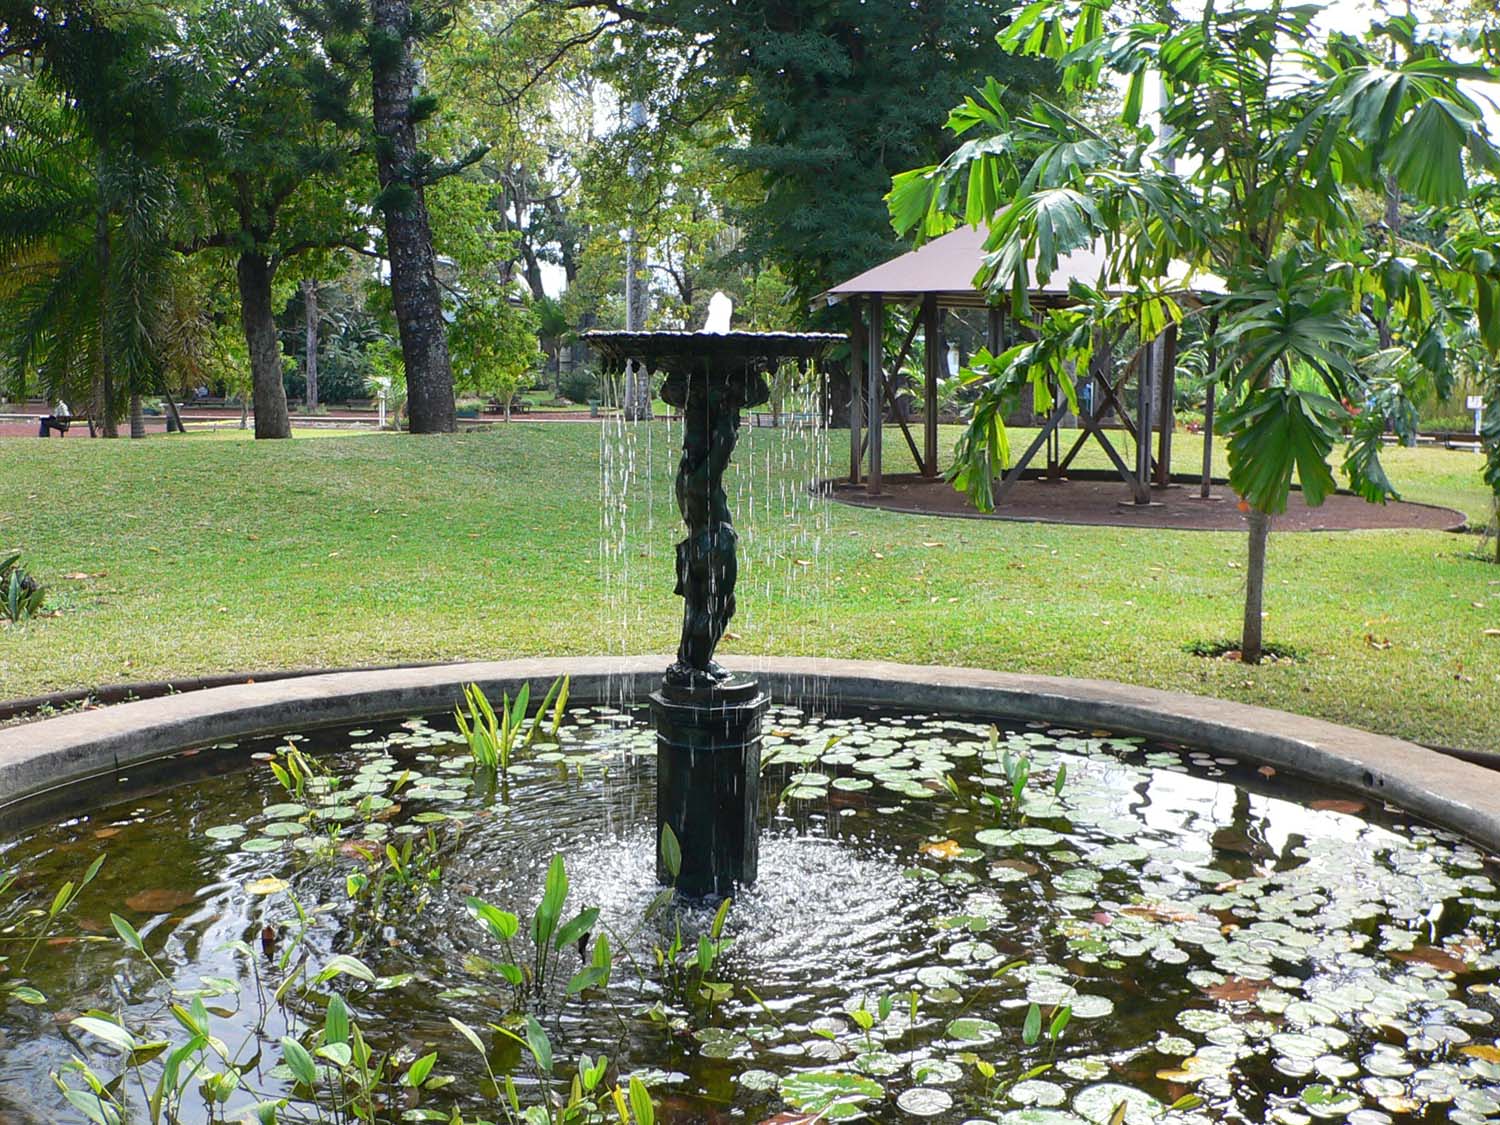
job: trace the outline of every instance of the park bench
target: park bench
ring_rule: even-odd
[[[65,436],[74,421],[73,416],[66,416],[60,417],[49,414],[39,416],[39,436],[43,438],[49,437],[52,430],[56,430],[59,434]]]

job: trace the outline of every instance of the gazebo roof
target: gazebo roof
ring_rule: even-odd
[[[973,226],[962,226],[911,251],[877,266],[825,291],[819,298],[832,305],[849,298],[875,296],[912,299],[935,295],[940,305],[952,307],[988,307],[992,301],[972,284],[982,265],[986,232]],[[1098,243],[1063,255],[1045,285],[1034,284],[1029,294],[1034,304],[1057,305],[1072,303],[1069,295],[1073,281],[1097,287],[1106,264],[1102,246]],[[1224,282],[1210,273],[1192,271],[1187,263],[1174,261],[1168,279],[1182,289],[1200,292],[1223,292]],[[1109,286],[1107,292],[1122,292],[1119,286]]]

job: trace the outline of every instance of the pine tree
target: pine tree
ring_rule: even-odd
[[[442,32],[451,19],[446,12],[430,11],[407,0],[369,0],[368,8],[358,0],[297,0],[297,11],[321,33],[329,64],[308,74],[314,105],[324,118],[368,138],[375,154],[379,188],[375,203],[383,215],[394,305],[406,374],[409,426],[414,433],[452,432],[456,427],[453,378],[425,188],[482,158],[483,146],[453,161],[440,161],[421,148],[418,127],[437,110],[437,99],[421,90],[417,57],[422,44]],[[357,93],[367,83],[370,111],[366,114]]]

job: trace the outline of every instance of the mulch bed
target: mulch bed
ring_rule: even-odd
[[[1233,493],[1221,483],[1210,490],[1215,500],[1200,500],[1198,485],[1177,484],[1152,490],[1153,504],[1147,508],[1134,505],[1128,487],[1118,480],[1019,481],[991,515],[979,512],[947,482],[907,476],[885,477],[882,495],[870,498],[863,487],[837,481],[832,483],[834,499],[847,504],[913,514],[968,518],[1184,530],[1245,530],[1246,520]],[[1382,505],[1371,504],[1354,495],[1334,494],[1316,509],[1306,506],[1299,491],[1292,491],[1286,512],[1273,518],[1274,531],[1333,531],[1379,529],[1463,531],[1467,518],[1459,511],[1430,505],[1395,501]]]

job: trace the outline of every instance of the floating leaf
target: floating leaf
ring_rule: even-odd
[[[832,1071],[814,1071],[790,1075],[781,1080],[780,1095],[797,1110],[823,1114],[826,1119],[845,1120],[862,1115],[864,1103],[883,1098],[884,1088],[872,1079],[851,1073]]]
[[[904,1091],[897,1098],[897,1106],[907,1114],[920,1117],[935,1116],[945,1112],[953,1107],[953,1097],[945,1090],[928,1086],[921,1086]]]
[[[1363,812],[1367,805],[1362,801],[1347,799],[1319,799],[1309,803],[1310,808],[1321,811],[1330,811],[1353,815]]]
[[[1086,1121],[1099,1125],[1114,1125],[1118,1122],[1128,1125],[1154,1125],[1165,1108],[1160,1101],[1148,1093],[1137,1088],[1114,1083],[1103,1083],[1086,1088],[1078,1093],[1073,1100],[1073,1107]],[[1118,1112],[1123,1105],[1123,1114]]]
[[[999,1025],[987,1019],[966,1017],[954,1020],[948,1025],[947,1032],[949,1036],[960,1041],[976,1043],[987,1043],[999,1038],[1003,1033]]]
[[[157,888],[139,892],[125,899],[125,905],[136,912],[154,914],[166,913],[196,901],[195,893],[166,888]]]
[[[920,851],[925,854],[940,859],[952,859],[960,855],[963,851],[963,847],[951,838],[935,842],[931,841],[921,844]]]

